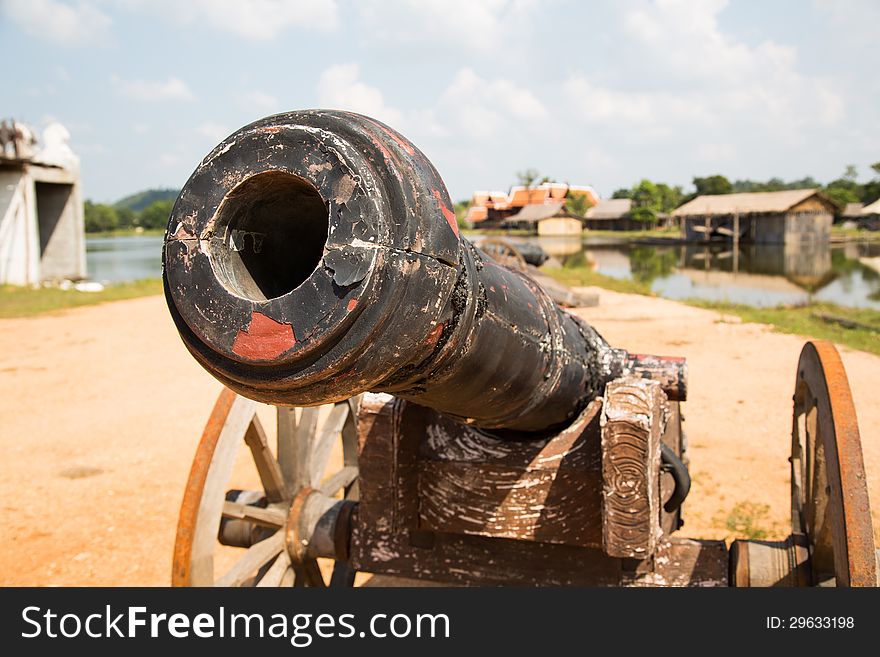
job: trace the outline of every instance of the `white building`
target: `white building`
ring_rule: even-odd
[[[41,149],[33,150],[34,141],[26,127],[16,123],[15,135],[4,125],[4,139],[0,140],[0,284],[33,285],[52,280],[85,278],[86,272],[84,223],[78,160],[68,146],[69,134],[61,124],[52,124],[44,130]]]

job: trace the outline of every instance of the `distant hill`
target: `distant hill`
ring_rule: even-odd
[[[154,202],[167,200],[174,201],[177,197],[180,190],[168,188],[162,189],[148,189],[125,197],[114,203],[114,207],[118,209],[126,208],[136,212],[140,212]]]

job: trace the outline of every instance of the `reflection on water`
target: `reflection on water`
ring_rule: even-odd
[[[159,236],[137,236],[129,236],[86,239],[87,272],[90,279],[101,282],[120,282],[160,277],[161,273],[161,257],[163,238]]]
[[[829,244],[746,245],[735,251],[728,245],[627,245],[599,246],[584,244],[579,237],[515,237],[514,241],[527,240],[539,243],[544,250],[567,267],[588,267],[608,276],[623,279],[633,279],[649,285],[659,295],[673,299],[696,298],[763,306],[821,301],[880,310],[880,244]],[[161,272],[162,237],[128,236],[111,238],[90,238],[86,239],[88,275],[92,280],[116,282],[159,277]]]
[[[600,246],[585,244],[576,238],[563,238],[532,238],[566,267],[589,267],[607,276],[635,280],[650,285],[652,290],[662,296],[675,299],[694,298],[732,302],[756,306],[771,306],[781,304],[803,304],[812,301],[825,301],[845,305],[880,309],[880,244],[855,244],[835,245],[811,243],[778,245],[745,245],[734,251],[730,244],[639,245]]]

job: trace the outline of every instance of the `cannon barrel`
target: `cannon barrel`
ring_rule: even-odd
[[[265,118],[234,132],[205,157],[181,191],[170,218],[163,251],[163,276],[167,303],[184,343],[199,363],[226,386],[247,397],[276,405],[313,405],[336,401],[367,391],[384,391],[435,409],[481,428],[541,433],[565,425],[615,377],[632,370],[665,379],[664,388],[675,398],[684,398],[684,365],[673,361],[637,359],[609,346],[591,326],[559,308],[531,278],[496,264],[459,235],[452,204],[442,179],[427,158],[407,139],[383,124],[361,115],[335,111],[298,111]]]

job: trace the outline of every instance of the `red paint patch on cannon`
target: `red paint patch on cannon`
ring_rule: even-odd
[[[356,308],[358,301],[357,299],[352,299],[347,303],[347,308],[348,312],[352,311]]]
[[[425,342],[430,345],[435,345],[439,339],[441,335],[445,325],[441,323],[435,326],[431,331],[428,336]]]
[[[261,313],[254,311],[249,326],[239,331],[232,345],[232,352],[244,358],[252,360],[270,360],[277,357],[294,346],[296,340],[292,325],[279,322]]]
[[[386,127],[379,125],[379,127],[409,155],[414,157],[415,151],[412,145],[407,140]]]
[[[434,189],[432,193],[438,203],[440,209],[449,225],[452,229],[456,236],[458,236],[459,232],[455,213],[448,208],[444,202],[441,194],[438,190]]]

